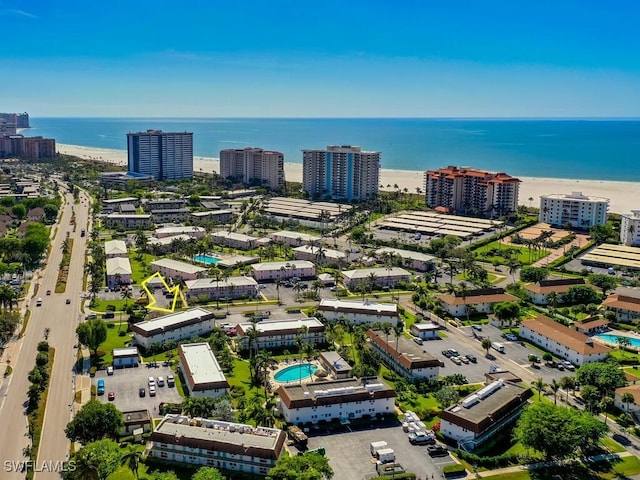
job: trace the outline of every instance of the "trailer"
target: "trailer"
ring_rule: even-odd
[[[492,342],[491,346],[492,348],[500,353],[505,353],[505,348],[503,344],[499,342]]]
[[[387,448],[388,445],[386,441],[378,441],[370,443],[370,451],[372,456],[376,457],[377,455],[378,450],[382,449]]]

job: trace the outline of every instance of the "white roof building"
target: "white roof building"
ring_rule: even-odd
[[[328,263],[335,262],[346,259],[346,254],[337,250],[323,248],[310,245],[303,245],[293,249],[295,255],[297,259],[314,261],[318,263]]]
[[[159,238],[168,237],[172,237],[178,235],[187,235],[192,238],[203,238],[206,232],[205,228],[194,226],[170,226],[156,229],[156,237]]]
[[[343,279],[346,286],[351,287],[359,285],[362,282],[368,281],[373,276],[376,284],[383,286],[391,286],[403,281],[409,281],[411,277],[411,273],[402,268],[396,267],[390,268],[368,268],[352,270],[342,271]]]
[[[105,241],[104,246],[105,254],[106,258],[115,257],[127,257],[127,248],[125,242],[122,240],[111,240],[109,241]]]
[[[217,397],[226,394],[229,384],[209,344],[205,342],[200,343],[184,344],[178,346],[178,353],[180,360],[181,369],[184,375],[187,387],[191,396],[198,397]]]
[[[132,270],[130,264],[129,258],[116,257],[106,259],[106,270],[107,276],[112,276],[119,275],[123,276],[132,274]]]
[[[342,317],[352,324],[357,324],[390,323],[395,326],[398,321],[398,306],[394,303],[374,303],[367,301],[348,301],[336,299],[331,299],[323,298],[316,310],[321,312],[328,321],[335,321]]]
[[[207,269],[199,266],[167,258],[163,258],[151,262],[151,267],[153,271],[160,272],[162,275],[173,278],[182,278],[185,280],[191,280],[206,275]]]
[[[298,246],[304,243],[309,244],[320,241],[321,237],[300,232],[282,230],[269,234],[269,237],[276,241],[282,241],[289,245],[294,245]]]
[[[214,314],[207,310],[197,307],[189,310],[173,313],[147,321],[138,323],[131,326],[134,336],[134,342],[146,348],[153,343],[161,343],[169,341],[178,341],[183,339],[206,334],[213,330],[215,321]]]
[[[540,196],[540,200],[539,221],[548,224],[562,227],[568,223],[576,228],[587,229],[595,225],[601,225],[606,223],[609,204],[608,198],[583,195],[581,192],[573,192],[570,194],[552,194]]]

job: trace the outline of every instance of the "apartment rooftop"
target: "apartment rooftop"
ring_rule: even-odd
[[[169,226],[156,229],[156,235],[170,236],[182,234],[196,233],[204,235],[206,232],[205,228],[194,226]]]
[[[411,273],[402,268],[397,267],[387,268],[381,267],[379,268],[367,268],[343,271],[342,272],[343,276],[351,280],[370,278],[372,274],[379,278],[383,278],[401,276],[405,276],[410,277]]]
[[[514,383],[506,382],[501,379],[493,382],[465,398],[460,402],[444,410],[441,415],[441,419],[463,427],[475,433],[480,433],[489,428],[496,422],[505,417],[525,403],[532,395],[531,390]]]
[[[387,355],[393,358],[404,367],[408,369],[431,368],[440,366],[440,361],[422,348],[414,342],[401,335],[397,337],[393,334],[389,335],[388,340],[386,335],[383,331],[379,331],[368,329],[367,335],[372,343],[374,344]],[[396,340],[397,342],[397,350],[396,347]]]
[[[598,343],[592,341],[590,337],[582,333],[572,329],[544,316],[540,315],[536,318],[522,321],[520,328],[527,328],[543,336],[580,354],[585,355],[604,353],[612,352],[610,348]]]
[[[122,240],[111,240],[109,241],[105,241],[104,248],[106,256],[121,254],[127,255],[127,248],[125,242]]]
[[[222,278],[218,280],[215,278],[203,278],[184,282],[189,290],[193,289],[214,288],[224,288],[229,287],[232,285],[236,287],[245,286],[257,286],[257,281],[251,277],[243,276],[236,276],[234,277]]]
[[[166,258],[162,258],[151,262],[151,266],[155,266],[169,269],[184,273],[195,274],[206,273],[208,269],[199,266],[171,259]]]
[[[178,346],[178,354],[181,360],[186,380],[189,384],[191,391],[198,391],[222,388],[228,388],[229,385],[221,368],[209,344],[205,342],[200,343],[182,344]]]
[[[249,425],[175,415],[166,415],[151,435],[151,441],[174,445],[205,450],[224,452],[251,457],[276,459],[280,456],[286,437],[285,433],[281,430],[267,427],[254,427]]]
[[[435,261],[435,257],[431,255],[425,254],[418,252],[407,250],[398,249],[389,247],[384,247],[379,249],[374,253],[378,256],[381,256],[385,253],[391,254],[399,256],[404,259],[416,260],[417,261],[430,262]]]
[[[320,311],[329,311],[358,314],[357,313],[363,314],[398,317],[398,306],[394,303],[374,303],[367,301],[350,301],[335,299],[329,299],[325,298],[321,300],[317,310]]]
[[[106,272],[108,276],[123,275],[132,275],[132,270],[129,259],[125,257],[113,257],[106,259]]]
[[[299,239],[303,242],[307,242],[320,241],[321,237],[313,235],[300,232],[282,230],[269,234],[269,237],[273,238],[278,237],[282,237],[291,239],[295,240]]]
[[[288,261],[264,262],[252,265],[252,269],[257,271],[272,270],[280,270],[281,268],[290,269],[301,269],[299,270],[316,267],[312,262],[304,260],[292,260]]]
[[[180,328],[196,323],[213,318],[214,314],[207,310],[197,307],[189,310],[173,313],[147,321],[134,324],[131,328],[135,332],[143,336],[150,336]]]
[[[303,327],[307,328],[309,333],[320,331],[324,331],[325,327],[323,323],[314,317],[302,317],[295,319],[273,320],[264,321],[256,323],[255,327],[259,336],[270,336],[286,334],[297,334]],[[251,329],[253,324],[248,322],[237,324],[238,334],[241,336]]]

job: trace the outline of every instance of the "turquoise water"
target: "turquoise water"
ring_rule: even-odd
[[[209,265],[210,264],[217,264],[220,260],[217,258],[207,255],[197,255],[193,257],[194,261],[202,263]]]
[[[298,381],[309,377],[319,369],[316,365],[306,363],[306,364],[296,365],[290,366],[276,373],[274,377],[276,381],[285,383],[287,382]]]
[[[258,147],[282,152],[286,162],[302,163],[302,149],[324,148],[328,145],[360,145],[363,149],[381,151],[381,168],[420,171],[451,165],[466,165],[484,169],[502,171],[519,176],[629,181],[640,181],[640,119],[607,120],[603,119],[572,120],[512,119],[470,119],[388,118],[366,119],[232,118],[43,118],[31,117],[32,128],[24,131],[25,135],[51,137],[62,143],[92,147],[126,150],[126,133],[154,128],[169,131],[188,131],[194,133],[194,155],[218,158],[220,150],[230,148]]]
[[[600,334],[595,336],[602,339],[605,341],[617,344],[617,339],[618,335],[606,334]],[[630,344],[631,346],[640,348],[640,338],[638,339],[628,336],[624,335],[630,340]]]

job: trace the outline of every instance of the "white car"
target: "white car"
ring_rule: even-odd
[[[155,387],[155,381],[154,377],[150,376],[148,379],[149,388],[150,387]]]
[[[108,376],[109,375],[113,375],[114,371],[114,370],[113,366],[108,366],[106,370]]]
[[[161,376],[157,378],[157,383],[158,387],[163,387],[165,384],[164,378]]]
[[[149,396],[154,397],[152,396],[156,396],[156,389],[154,385],[150,385],[149,388]]]

